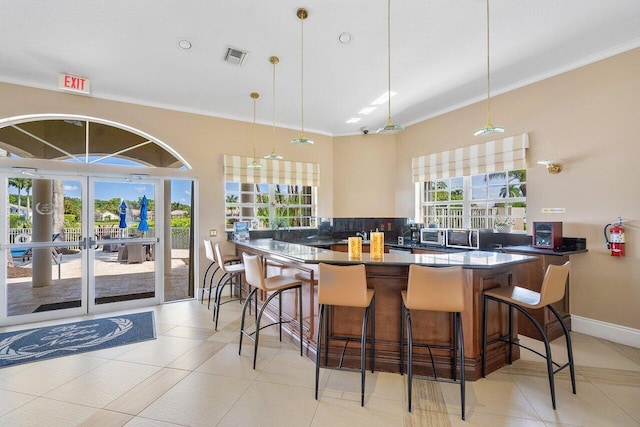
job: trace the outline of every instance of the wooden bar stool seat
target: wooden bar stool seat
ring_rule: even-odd
[[[254,341],[254,346],[253,369],[256,368],[257,353],[259,344],[260,330],[273,325],[278,325],[279,329],[279,338],[282,342],[282,324],[287,323],[294,322],[296,319],[287,320],[283,320],[282,311],[282,298],[280,294],[284,291],[298,289],[298,309],[300,353],[302,357],[303,351],[303,333],[302,290],[302,282],[291,277],[280,275],[265,277],[262,259],[257,255],[251,255],[243,253],[243,258],[245,269],[245,280],[252,288],[243,306],[240,331],[239,352],[240,355],[244,336]],[[271,300],[278,296],[278,320],[272,323],[261,326],[261,322],[264,311],[268,306]],[[245,314],[247,307],[251,305],[251,296],[255,297],[256,305],[256,315],[254,327],[252,331],[245,329]],[[264,291],[267,295],[266,299],[262,304],[259,311],[257,305],[257,290]]]
[[[432,381],[451,382],[460,383],[461,405],[461,418],[465,420],[465,380],[464,357],[464,344],[461,314],[464,310],[464,279],[462,267],[426,267],[412,264],[409,269],[409,274],[407,290],[401,292],[402,301],[401,308],[400,373],[404,372],[404,329],[406,323],[408,352],[407,369],[408,377],[407,382],[408,412],[412,410],[413,352],[413,347],[426,347],[429,352],[433,377],[418,377]],[[451,313],[453,326],[451,339],[452,345],[445,345],[433,343],[414,343],[413,339],[411,319],[411,312],[418,310]],[[453,379],[439,378],[436,369],[431,348],[449,350],[453,359]],[[459,368],[459,380],[457,380],[457,368]]]
[[[348,337],[328,336],[328,321],[327,308],[333,306],[354,307],[363,308],[364,310],[360,341],[361,404],[364,407],[367,331],[367,323],[371,322],[370,346],[371,372],[374,372],[375,360],[375,303],[374,290],[367,289],[366,272],[364,264],[345,266],[330,265],[319,263],[318,302],[320,306],[316,358],[315,399],[318,400],[319,373],[321,353],[324,347],[324,361],[323,368],[328,368],[328,339],[344,340],[345,344],[338,367],[333,369],[342,369],[343,359],[348,343],[355,339]]]
[[[544,277],[540,292],[534,291],[517,286],[501,287],[484,291],[483,337],[482,366],[482,376],[485,377],[487,347],[496,342],[508,342],[508,362],[512,364],[512,346],[515,345],[533,352],[546,360],[550,391],[553,409],[556,410],[554,375],[569,366],[573,394],[576,394],[575,372],[570,334],[568,328],[560,315],[552,305],[563,298],[566,290],[566,283],[569,273],[570,263],[569,261],[562,265],[549,265]],[[543,328],[526,309],[541,309],[547,307],[558,320],[564,332],[567,350],[568,362],[563,364],[559,364],[553,361],[548,336]],[[513,312],[512,308],[517,310],[530,320],[538,331],[545,346],[545,355],[513,340]],[[500,336],[490,341],[487,340],[487,309],[489,301],[495,301],[509,306],[509,334]]]

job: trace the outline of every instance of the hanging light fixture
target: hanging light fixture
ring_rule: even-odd
[[[256,160],[256,149],[255,145],[256,137],[255,139],[256,116],[256,102],[260,95],[256,92],[251,92],[250,96],[253,100],[253,125],[252,129],[253,149],[253,160],[248,166],[248,168],[260,168],[263,166]]]
[[[484,127],[474,132],[474,136],[481,136],[504,132],[504,129],[505,128],[493,125],[491,118],[491,108],[490,85],[490,35],[489,12],[489,0],[486,0],[486,5],[487,41],[487,121]]]
[[[395,134],[400,132],[404,130],[404,126],[393,123],[391,116],[391,33],[390,26],[391,0],[388,0],[387,21],[387,35],[388,47],[387,51],[388,57],[388,93],[387,91],[388,99],[388,118],[386,124],[382,127],[377,130],[376,133],[385,134]]]
[[[283,156],[276,153],[275,146],[275,118],[276,104],[275,100],[276,92],[276,66],[279,62],[279,58],[276,56],[270,56],[269,61],[273,66],[273,80],[272,84],[273,90],[272,98],[273,102],[272,115],[272,135],[273,147],[271,152],[263,157],[266,159],[278,160],[283,159]]]
[[[304,132],[304,98],[303,94],[304,86],[303,80],[304,76],[304,21],[308,16],[307,10],[303,8],[299,8],[296,13],[297,17],[300,19],[301,25],[301,136],[298,138],[291,141],[292,144],[314,144],[314,141],[305,137]]]

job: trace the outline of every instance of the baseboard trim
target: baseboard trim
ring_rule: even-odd
[[[601,338],[614,342],[638,348],[640,348],[640,330],[587,318],[578,316],[571,314],[572,331],[577,332],[596,337]]]

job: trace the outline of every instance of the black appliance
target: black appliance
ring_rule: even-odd
[[[410,236],[411,242],[416,244],[420,243],[420,237],[421,239],[420,230],[424,228],[424,224],[419,223],[415,223],[410,225]]]
[[[533,222],[533,247],[538,248],[542,248],[558,250],[562,247],[563,240],[562,231],[562,222]]]

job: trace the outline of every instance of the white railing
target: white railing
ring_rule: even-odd
[[[125,229],[120,229],[116,227],[95,227],[93,238],[99,241],[111,238],[120,238],[140,234],[136,227],[132,227]],[[189,227],[171,227],[171,245],[172,249],[189,249]],[[18,243],[20,238],[16,239],[17,236],[25,234],[29,237],[29,241],[32,234],[32,228],[10,228],[8,231],[9,239],[9,243]],[[79,227],[64,228],[65,241],[70,242],[79,241],[84,237]],[[145,233],[143,237],[151,238],[155,237],[154,229],[151,229]],[[71,247],[77,249],[77,247]]]

